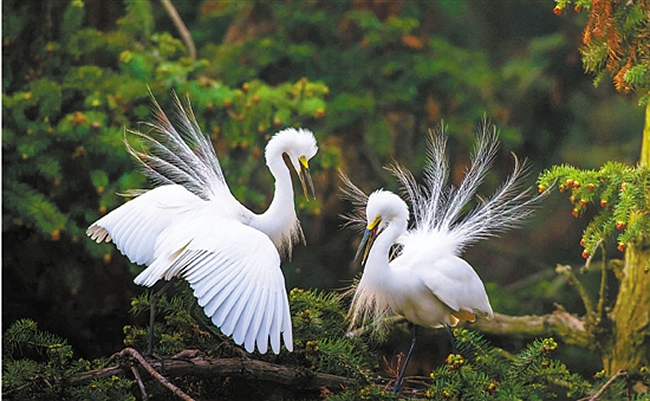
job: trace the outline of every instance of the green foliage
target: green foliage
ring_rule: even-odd
[[[209,320],[197,304],[190,287],[184,282],[174,282],[176,293],[170,296],[163,292],[156,305],[157,317],[154,325],[153,350],[156,355],[165,356],[171,356],[189,347],[207,350],[208,355],[218,349],[225,339]],[[147,350],[149,327],[126,325],[124,329],[124,345],[141,350]],[[149,316],[153,291],[146,291],[131,301],[131,312],[135,315],[145,314]]]
[[[575,218],[584,214],[588,204],[600,205],[597,212],[584,231],[581,242],[584,249],[583,256],[590,259],[597,249],[611,235],[617,232],[617,249],[623,252],[627,246],[642,244],[647,238],[647,234],[650,230],[650,218],[648,217],[650,193],[650,169],[640,166],[632,167],[616,162],[608,162],[597,170],[584,170],[568,165],[555,166],[539,175],[538,182],[540,191],[547,191],[556,185],[561,192],[570,191],[569,199],[574,206],[572,212]]]
[[[606,75],[612,76],[614,84],[617,90],[623,92],[634,91],[642,95],[640,102],[641,106],[647,104],[650,99],[648,92],[650,88],[650,52],[648,52],[650,27],[649,18],[650,2],[646,1],[628,2],[623,4],[612,0],[597,1],[589,0],[556,0],[555,13],[559,14],[573,3],[575,11],[579,12],[583,9],[589,11],[589,18],[583,34],[583,45],[580,49],[585,70],[595,75],[594,83],[598,85]]]
[[[426,390],[409,393],[434,399],[467,400],[508,399],[543,400],[566,396],[571,399],[595,393],[608,379],[602,372],[597,374],[593,385],[570,372],[565,365],[550,356],[559,346],[552,338],[535,340],[514,356],[491,345],[481,334],[464,329],[455,329],[454,333],[460,354],[451,355],[431,373]],[[375,381],[378,357],[359,336],[345,336],[344,306],[338,293],[294,289],[289,293],[295,340],[294,353],[283,351],[279,355],[252,353],[251,358],[354,379],[356,384],[339,392],[320,394],[331,400],[393,400],[405,398],[388,391]],[[32,320],[20,320],[10,326],[3,336],[3,394],[11,394],[12,399],[58,399],[62,396],[74,400],[106,400],[111,399],[134,400],[137,390],[127,378],[116,376],[88,381],[79,380],[83,373],[108,365],[98,361],[73,360],[73,351],[66,341],[49,333],[41,332]],[[169,357],[181,351],[197,349],[209,356],[221,358],[243,357],[240,350],[210,324],[198,306],[187,283],[180,281],[175,283],[173,295],[160,297],[154,340],[154,352],[161,357]],[[230,382],[188,375],[183,378],[182,387],[193,389],[195,396],[223,392]],[[126,326],[124,344],[142,350],[146,347],[147,327]],[[151,291],[133,300],[132,313],[139,314],[149,312]],[[148,376],[143,383],[152,397],[165,399],[170,395]],[[626,389],[626,380],[606,388],[602,400],[612,399]],[[639,380],[646,382],[650,379],[647,369],[641,369]],[[257,389],[267,384],[253,383]]]
[[[131,380],[115,376],[103,379],[96,379],[85,386],[74,386],[74,380],[79,374],[100,366],[100,361],[73,360],[74,354],[71,346],[66,341],[53,334],[39,330],[35,322],[28,319],[22,319],[9,326],[3,335],[3,364],[2,379],[3,397],[8,396],[13,400],[58,400],[63,399],[86,400],[136,400],[130,392]]]
[[[454,333],[461,354],[450,354],[443,365],[433,370],[431,374],[432,384],[427,392],[427,396],[435,399],[464,400],[513,399],[538,400],[555,399],[561,389],[571,400],[587,393],[591,385],[575,374],[571,374],[560,361],[549,358],[549,354],[557,348],[558,344],[551,338],[536,340],[518,354],[507,357],[500,351],[488,344],[480,334],[463,329],[455,329]]]
[[[417,164],[423,161],[413,150],[424,143],[425,135],[404,141],[410,131],[425,130],[444,117],[447,122],[471,131],[476,120],[486,113],[492,116],[501,115],[503,108],[499,95],[500,77],[491,66],[485,52],[470,50],[438,35],[426,33],[427,16],[441,12],[436,4],[406,2],[397,4],[383,17],[370,5],[365,6],[351,2],[299,2],[232,6],[230,10],[246,28],[234,26],[232,31],[251,32],[235,41],[206,47],[203,56],[215,61],[211,66],[226,84],[232,85],[261,76],[273,81],[279,76],[294,80],[304,77],[322,79],[332,94],[323,123],[327,132],[344,133],[347,138],[358,138],[364,142],[357,147],[369,149],[363,154],[379,166],[395,157]],[[373,172],[378,186],[383,185],[381,178],[385,173],[378,169]],[[349,168],[363,170],[369,167],[355,164]]]
[[[148,1],[128,1],[127,15],[120,20],[121,31],[105,33],[90,29],[78,31],[84,12],[83,1],[70,2],[65,12],[61,46],[48,43],[42,51],[43,68],[47,69],[54,58],[67,64],[60,74],[45,70],[17,90],[3,94],[4,133],[3,137],[8,211],[4,231],[16,226],[25,226],[48,239],[57,230],[71,236],[82,236],[89,217],[96,218],[106,211],[120,205],[122,201],[113,195],[134,188],[124,188],[121,183],[144,185],[142,179],[135,181],[131,178],[132,165],[122,143],[124,125],[134,127],[138,118],[146,118],[147,84],[157,93],[175,88],[179,93],[186,93],[198,107],[197,116],[202,126],[218,140],[221,133],[228,149],[251,149],[246,164],[258,164],[261,148],[272,131],[288,125],[299,125],[301,116],[320,117],[326,108],[323,97],[328,91],[325,85],[304,80],[272,87],[257,80],[245,83],[241,89],[234,89],[201,75],[207,64],[206,60],[193,61],[183,56],[183,43],[166,33],[152,33],[151,7]],[[84,63],[84,57],[102,48],[104,58],[113,65],[105,67]],[[92,185],[97,193],[96,199],[71,199],[73,188],[88,188]],[[236,193],[241,179],[250,175],[250,170],[233,179]],[[88,175],[78,173],[96,165],[101,160],[101,170],[94,170]],[[263,199],[252,190],[244,200],[255,198],[259,205]],[[96,213],[87,216],[79,213],[94,208]],[[87,251],[97,254],[96,246],[91,245]]]
[[[327,398],[330,401],[387,401],[403,399],[401,395],[396,394],[391,391],[376,385],[369,385],[357,389],[347,390]]]
[[[376,365],[376,357],[367,346],[359,337],[346,335],[347,323],[345,319],[346,314],[345,307],[339,295],[333,292],[312,291],[295,288],[290,291],[290,302],[293,319],[294,339],[294,345],[305,349],[305,358],[314,370],[358,379],[360,384],[366,382],[369,378],[372,366]]]

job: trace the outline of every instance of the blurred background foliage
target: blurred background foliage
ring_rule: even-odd
[[[306,1],[258,2],[195,0],[173,1],[192,38],[198,54],[192,58],[188,45],[160,2],[152,0],[103,1],[99,0],[7,0],[2,3],[3,19],[2,143],[3,193],[3,323],[31,317],[44,329],[67,339],[84,358],[106,355],[122,348],[123,327],[141,318],[128,315],[131,299],[144,291],[131,282],[140,268],[129,263],[111,244],[97,245],[84,236],[87,225],[125,201],[118,193],[148,186],[124,148],[124,127],[134,128],[149,117],[148,87],[165,109],[171,89],[191,100],[201,128],[211,135],[233,193],[252,210],[264,210],[272,194],[272,179],[263,164],[263,148],[271,135],[285,126],[302,126],[314,130],[321,148],[312,165],[318,201],[297,201],[308,247],[296,247],[292,260],[283,264],[288,287],[334,289],[347,286],[360,269],[352,263],[356,234],[342,229],[339,215],[347,208],[338,197],[338,167],[368,192],[380,187],[396,190],[395,180],[381,167],[396,160],[418,174],[424,161],[426,131],[444,121],[449,127],[454,180],[461,178],[477,124],[485,114],[501,129],[502,150],[483,190],[488,195],[512,169],[511,151],[532,161],[531,186],[539,172],[553,164],[565,163],[594,169],[608,161],[636,164],[644,120],[637,95],[618,95],[613,85],[593,86],[592,78],[584,74],[579,49],[587,16],[568,10],[559,16],[553,15],[553,2],[469,1]],[[584,313],[579,297],[554,271],[555,263],[582,265],[580,238],[584,223],[570,218],[571,205],[559,197],[548,197],[533,221],[515,232],[479,244],[467,252],[467,258],[486,283],[495,311],[508,314],[548,313],[559,303],[571,312]],[[589,376],[600,368],[598,358],[563,347],[569,368]],[[448,352],[431,343],[414,366],[426,375]],[[410,339],[406,331],[393,333],[390,349],[406,349]],[[499,345],[510,350],[523,347],[517,340],[500,339]],[[596,292],[599,276],[587,274],[581,279]]]

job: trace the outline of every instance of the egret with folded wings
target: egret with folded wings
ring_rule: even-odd
[[[411,173],[403,167],[393,166],[392,171],[404,188],[412,210],[413,226],[408,229],[409,207],[398,195],[386,190],[377,190],[367,196],[346,177],[342,175],[345,186],[343,190],[356,207],[356,211],[348,217],[351,224],[365,229],[355,259],[360,257],[365,269],[355,289],[349,316],[352,327],[368,321],[377,330],[383,325],[387,317],[393,314],[401,315],[414,324],[412,343],[394,387],[394,392],[401,392],[403,375],[415,345],[417,326],[432,327],[448,327],[454,348],[450,327],[461,321],[474,321],[477,315],[492,317],[493,313],[482,281],[472,267],[460,257],[465,247],[477,241],[514,227],[532,214],[539,196],[531,196],[531,189],[522,189],[527,168],[515,158],[514,171],[492,197],[480,200],[476,207],[464,214],[465,206],[472,200],[489,169],[498,149],[496,129],[485,123],[480,129],[471,164],[458,188],[447,185],[449,170],[446,154],[446,136],[443,130],[430,134],[427,163],[424,172],[424,185],[418,184]]]

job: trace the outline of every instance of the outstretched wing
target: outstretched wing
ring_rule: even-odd
[[[129,152],[142,163],[145,173],[154,185],[178,184],[202,199],[219,203],[224,207],[235,211],[243,207],[234,197],[228,187],[215,151],[210,139],[201,131],[188,99],[184,106],[178,97],[174,92],[173,97],[174,105],[170,120],[151,94],[152,104],[153,121],[143,123],[151,129],[146,133],[135,130],[126,131],[142,138],[145,151],[135,150],[127,141],[126,145]]]
[[[218,216],[208,206],[201,210],[194,210],[192,218],[180,220],[161,233],[157,243],[154,262],[135,279],[136,284],[151,285],[161,278],[170,279],[178,275],[188,281],[205,313],[224,334],[233,336],[235,343],[244,345],[248,352],[252,352],[256,346],[261,353],[266,353],[270,341],[273,352],[280,353],[281,335],[288,350],[292,350],[292,332],[290,311],[278,251],[266,235],[237,221]]]
[[[181,219],[184,213],[206,203],[200,198],[179,185],[165,185],[146,192],[127,202],[95,222],[88,228],[87,233],[96,242],[113,241],[120,252],[125,255],[134,263],[148,265],[154,261],[155,245],[162,232],[177,220]]]

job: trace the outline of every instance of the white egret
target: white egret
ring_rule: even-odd
[[[417,326],[432,327],[447,327],[448,331],[460,321],[474,321],[477,315],[491,318],[493,314],[483,283],[472,267],[460,257],[464,248],[480,239],[486,238],[513,227],[532,214],[538,197],[531,195],[531,189],[521,189],[527,168],[515,159],[514,171],[490,199],[483,200],[472,210],[462,216],[465,206],[475,195],[497,152],[498,144],[496,129],[485,124],[480,128],[472,163],[458,189],[447,185],[449,170],[446,154],[446,138],[443,128],[429,135],[428,157],[424,172],[424,185],[419,185],[409,171],[399,165],[390,168],[404,187],[413,212],[413,227],[408,230],[409,210],[407,205],[397,194],[384,190],[377,190],[368,197],[343,174],[344,192],[358,209],[348,217],[351,224],[366,227],[355,258],[361,257],[364,270],[355,290],[349,315],[351,327],[362,324],[369,319],[374,329],[379,330],[390,314],[401,315],[414,325],[413,339],[402,369],[393,388],[394,392],[401,392],[403,375],[415,345]],[[452,351],[456,352],[452,335]]]
[[[159,280],[180,277],[188,281],[199,304],[213,323],[250,353],[256,348],[262,353],[267,352],[269,340],[274,353],[280,353],[281,337],[289,352],[293,349],[291,318],[283,273],[280,268],[281,256],[291,253],[292,244],[303,237],[294,207],[294,195],[290,171],[282,156],[286,155],[299,177],[306,197],[313,189],[308,162],[317,152],[316,140],[309,130],[288,128],[274,135],[268,143],[265,152],[266,163],[275,180],[275,191],[267,212],[254,214],[236,200],[229,189],[210,139],[202,133],[189,104],[183,105],[174,94],[175,105],[172,123],[152,96],[154,121],[147,124],[152,131],[147,134],[131,130],[148,144],[148,153],[138,152],[127,144],[128,150],[144,165],[146,173],[156,187],[141,194],[95,222],[86,231],[94,241],[113,241],[119,250],[133,262],[149,266],[134,279],[135,284],[151,287]]]

